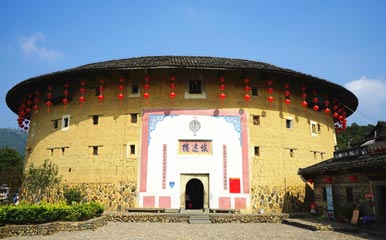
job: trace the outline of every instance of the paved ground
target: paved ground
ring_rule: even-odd
[[[135,239],[141,240],[146,239],[182,239],[186,240],[193,239],[198,239],[202,240],[211,239],[231,240],[240,239],[303,239],[311,240],[316,239],[335,239],[339,240],[346,239],[380,239],[371,236],[358,234],[354,235],[335,232],[319,231],[312,231],[288,225],[268,223],[246,224],[233,223],[225,224],[198,224],[176,223],[134,223],[110,222],[106,225],[94,231],[90,230],[75,232],[61,232],[48,236],[30,236],[6,238],[6,240],[20,239],[23,240],[52,240],[61,239],[84,240],[88,239],[99,240],[110,239],[112,240]]]

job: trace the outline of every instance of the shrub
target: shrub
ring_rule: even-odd
[[[56,204],[48,204],[48,203],[37,205],[29,205],[7,206],[0,208],[0,226],[7,224],[37,224],[55,221],[78,221],[87,220],[96,216],[104,212],[103,206],[94,202],[89,203],[81,204],[74,204],[70,206],[64,203]]]
[[[80,203],[84,196],[80,189],[75,187],[72,187],[72,188],[64,190],[64,196],[68,205],[71,205],[73,202]]]

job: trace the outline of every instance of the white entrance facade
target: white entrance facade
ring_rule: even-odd
[[[138,183],[139,187],[138,206],[143,207],[168,208],[177,209],[185,207],[186,195],[185,191],[187,182],[191,179],[196,178],[202,182],[204,189],[204,208],[242,209],[249,208],[250,203],[249,166],[247,128],[247,116],[242,110],[190,110],[173,110],[172,112],[156,110],[146,110],[142,118],[142,132],[141,155]]]

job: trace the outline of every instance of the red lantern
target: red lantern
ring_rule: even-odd
[[[285,99],[285,104],[288,106],[291,102],[292,101],[288,98]]]
[[[124,95],[121,93],[118,94],[118,98],[121,102],[124,98]]]
[[[68,99],[66,98],[65,97],[62,101],[63,104],[66,105],[68,104]]]
[[[143,95],[145,99],[148,99],[150,96],[150,94],[146,92],[143,94]]]
[[[336,112],[334,112],[333,115],[334,118],[336,118],[340,115]]]
[[[332,181],[332,177],[328,176],[324,179],[325,183],[330,184]]]
[[[175,92],[172,91],[172,93],[171,91],[169,95],[171,99],[174,99],[176,95]]]
[[[273,87],[272,89],[271,87],[267,89],[267,92],[270,94],[274,93],[273,92]]]
[[[80,96],[79,99],[79,101],[81,104],[86,100],[84,96]]]
[[[305,109],[308,105],[308,104],[305,100],[302,102],[302,105]]]
[[[314,112],[315,111],[318,111],[319,110],[319,106],[315,104],[313,107]]]
[[[324,111],[326,114],[330,113],[330,110],[327,106],[324,110]]]
[[[225,100],[226,96],[226,94],[222,92],[222,94],[221,92],[219,96],[222,101]]]
[[[104,89],[103,83],[104,85],[104,80],[100,80],[99,93],[98,97],[97,97],[99,102],[100,102],[101,105],[104,99],[103,93]]]
[[[98,97],[99,102],[102,103],[104,99],[104,97],[101,93]]]
[[[250,98],[250,95],[249,94],[245,94],[244,97],[245,101],[248,102]]]
[[[120,107],[122,105],[122,101],[124,98],[123,89],[124,91],[124,79],[125,78],[121,77],[119,79],[120,84],[118,88],[119,90],[118,98],[120,103]]]
[[[306,180],[308,181],[306,182],[310,182],[308,183],[312,184],[314,183],[314,180],[311,178],[310,178]]]
[[[50,107],[53,105],[51,101],[52,95],[51,90],[52,92],[52,86],[48,86],[48,91],[47,95],[48,99],[46,102],[47,108],[48,106],[47,111],[50,112]]]
[[[352,183],[356,182],[358,177],[356,176],[358,175],[352,175],[348,176],[349,179]]]
[[[274,101],[274,97],[272,96],[270,96],[266,99],[271,103]]]
[[[220,85],[220,90],[223,91],[225,90],[225,85],[223,84]]]

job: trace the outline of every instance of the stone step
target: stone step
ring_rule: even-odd
[[[198,215],[190,215],[189,218],[189,224],[211,224],[212,222],[211,223],[209,215],[205,214],[202,214]]]

